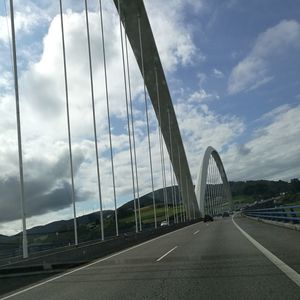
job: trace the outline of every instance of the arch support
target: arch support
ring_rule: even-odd
[[[169,154],[182,198],[186,211],[188,219],[192,219],[193,215],[199,215],[192,177],[190,171],[176,116],[171,97],[154,38],[143,1],[144,0],[114,0],[115,5],[121,18],[138,65],[145,82],[145,84],[165,142],[166,148]],[[139,39],[139,22],[141,30],[141,42]],[[160,97],[160,105],[158,102],[157,93]],[[143,57],[141,54],[141,49],[143,49]],[[140,48],[140,41],[142,45]]]
[[[211,158],[215,161],[218,171],[222,181],[225,201],[229,203],[229,207],[232,209],[233,206],[231,192],[229,184],[225,170],[223,164],[219,155],[217,151],[213,147],[209,146],[206,150],[201,164],[195,188],[195,192],[200,211],[203,216],[207,210],[207,205],[206,192],[208,187],[207,182],[208,176],[209,162]]]

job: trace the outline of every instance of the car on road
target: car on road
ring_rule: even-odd
[[[213,221],[213,217],[211,215],[207,215],[207,213],[204,217],[204,222],[206,222]]]
[[[168,226],[169,225],[168,221],[164,220],[165,221],[162,221],[160,225],[161,227]]]
[[[225,217],[229,217],[229,215],[230,217],[229,212],[225,211],[224,213],[223,211],[222,217],[224,218]]]

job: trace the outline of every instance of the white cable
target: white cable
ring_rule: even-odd
[[[148,147],[149,155],[150,173],[151,179],[152,195],[153,201],[153,205],[155,224],[155,228],[157,228],[156,209],[156,208],[154,189],[153,169],[152,162],[151,143],[150,134],[149,122],[148,109],[147,97],[146,93],[145,74],[144,65],[143,48],[142,44],[141,25],[141,18],[139,15],[137,16],[138,22],[139,39],[140,47],[141,62],[143,81],[144,98],[145,106],[145,110],[147,127]]]
[[[97,177],[98,191],[100,206],[100,210],[102,210],[102,202],[101,189],[100,168],[99,163],[98,146],[97,133],[96,122],[95,103],[94,94],[93,73],[92,63],[91,50],[90,39],[89,22],[88,13],[87,0],[85,0],[85,7],[86,25],[87,35],[88,51],[89,63],[90,85],[91,91],[92,107],[93,119],[94,141],[95,149],[96,161]],[[102,239],[104,239],[104,235],[103,226],[102,224],[101,235]]]
[[[142,229],[141,216],[140,203],[139,184],[138,175],[137,160],[136,149],[135,132],[134,127],[133,108],[132,98],[131,87],[130,72],[129,63],[128,52],[127,41],[127,37],[125,34],[125,49],[127,64],[127,71],[128,83],[129,97],[130,111],[131,119],[132,135],[133,143],[134,161],[135,169],[136,183],[137,201],[138,205],[139,221],[139,226],[140,232]]]
[[[20,186],[20,199],[21,205],[22,225],[23,237],[22,241],[23,253],[23,258],[28,258],[28,243],[27,238],[26,221],[25,204],[24,187],[23,168],[22,145],[21,128],[20,115],[19,98],[18,75],[17,62],[16,47],[15,34],[14,15],[13,0],[10,0],[10,6],[11,24],[12,44],[14,79],[15,91],[16,113],[17,125],[18,147],[19,168]]]
[[[70,123],[69,102],[68,81],[67,73],[66,58],[65,44],[64,31],[63,13],[62,10],[62,2],[63,1],[59,0],[60,8],[61,29],[63,57],[64,76],[65,92],[66,107],[67,117],[67,128],[68,134],[69,156],[70,165],[71,185],[71,197],[73,209],[73,215],[74,231],[75,245],[78,245],[77,221],[76,214],[75,195],[73,166],[72,149],[71,134]]]
[[[132,187],[133,191],[134,212],[135,218],[135,222],[136,232],[138,232],[138,224],[137,217],[136,202],[135,183],[134,172],[133,159],[132,148],[131,139],[130,120],[129,116],[128,99],[127,83],[126,76],[125,60],[124,53],[124,49],[123,34],[121,17],[120,2],[118,0],[119,18],[120,39],[121,45],[122,60],[123,70],[124,87],[125,97],[125,103],[126,107],[127,123],[128,136],[129,146],[129,150],[131,166]]]

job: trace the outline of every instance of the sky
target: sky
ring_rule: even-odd
[[[145,4],[171,94],[193,179],[196,180],[205,149],[210,145],[220,153],[229,180],[252,180],[256,179],[287,180],[300,177],[300,2],[295,0],[256,0],[252,1],[232,0],[225,1],[211,0],[171,0],[167,1],[145,0]],[[20,94],[21,124],[22,128],[26,211],[28,227],[72,217],[70,190],[70,176],[60,23],[58,1],[17,0],[15,4],[15,14]],[[78,215],[99,210],[92,117],[87,45],[84,9],[84,1],[63,0],[70,105],[71,127],[75,181],[76,210]],[[18,169],[17,137],[11,53],[9,6],[8,0],[1,0],[0,5],[0,225],[0,234],[13,234],[21,230]],[[126,112],[118,15],[112,1],[103,1],[105,42],[108,70],[108,85],[112,124],[112,138],[116,176],[117,206],[133,198],[126,116]],[[98,0],[89,0],[89,9],[92,58],[103,206],[106,210],[113,207],[113,195],[109,151],[109,146]],[[141,195],[151,190],[143,93],[143,81],[131,49],[129,55],[137,149],[138,171]],[[157,121],[151,107],[150,112],[151,144],[153,157],[154,179],[155,189],[162,188]],[[168,166],[167,179],[169,185],[170,174]]]

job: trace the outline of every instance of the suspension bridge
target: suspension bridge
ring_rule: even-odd
[[[153,232],[162,230],[161,225],[172,228],[168,232],[136,244],[133,246],[97,259],[94,255],[89,263],[24,287],[9,291],[2,299],[31,299],[35,298],[58,299],[171,299],[198,299],[202,297],[228,299],[242,298],[254,299],[298,299],[300,283],[299,266],[300,252],[292,246],[300,238],[296,231],[259,223],[238,214],[231,218],[222,218],[222,214],[233,210],[233,206],[229,182],[218,150],[208,145],[202,158],[199,157],[198,176],[194,184],[168,85],[144,4],[142,0],[113,0],[118,16],[122,73],[118,77],[124,87],[125,116],[130,164],[128,172],[131,183],[134,219],[134,232],[141,237],[145,230],[141,210],[141,187],[143,183],[139,173],[137,144],[133,98],[133,81],[129,56],[130,46],[142,78],[142,93],[147,151],[149,190],[153,220],[151,224]],[[99,224],[101,241],[97,244],[82,244],[78,236],[78,228],[76,204],[76,189],[70,108],[72,101],[69,91],[70,80],[67,55],[68,41],[65,37],[65,8],[62,0],[58,1],[61,45],[61,56],[63,61],[64,93],[68,139],[68,162],[73,221],[73,234],[72,249],[62,249],[59,254],[50,252],[39,256],[31,253],[28,243],[26,215],[26,180],[23,169],[22,112],[20,105],[17,51],[14,18],[14,3],[10,0],[10,21],[18,143],[20,206],[22,221],[22,257],[11,264],[45,263],[50,255],[55,261],[55,255],[63,257],[90,254],[93,247],[100,247],[111,240],[106,235],[103,208],[103,194],[106,188],[102,183],[101,162],[97,121],[97,99],[95,91],[95,71],[93,63],[94,50],[91,43],[91,33],[89,3],[84,0],[84,10],[88,68],[89,72],[89,90],[91,97],[93,138],[99,207]],[[107,118],[109,159],[112,188],[110,194],[113,199],[113,218],[116,238],[121,237],[118,210],[118,194],[113,135],[113,119],[111,113],[110,83],[107,68],[107,39],[102,4],[100,0],[98,7],[101,43],[102,68],[104,84],[104,100]],[[159,218],[154,167],[156,162],[153,156],[151,121],[152,111],[156,117],[159,146],[159,167],[163,204],[163,219]],[[215,222],[200,222],[207,217]]]

